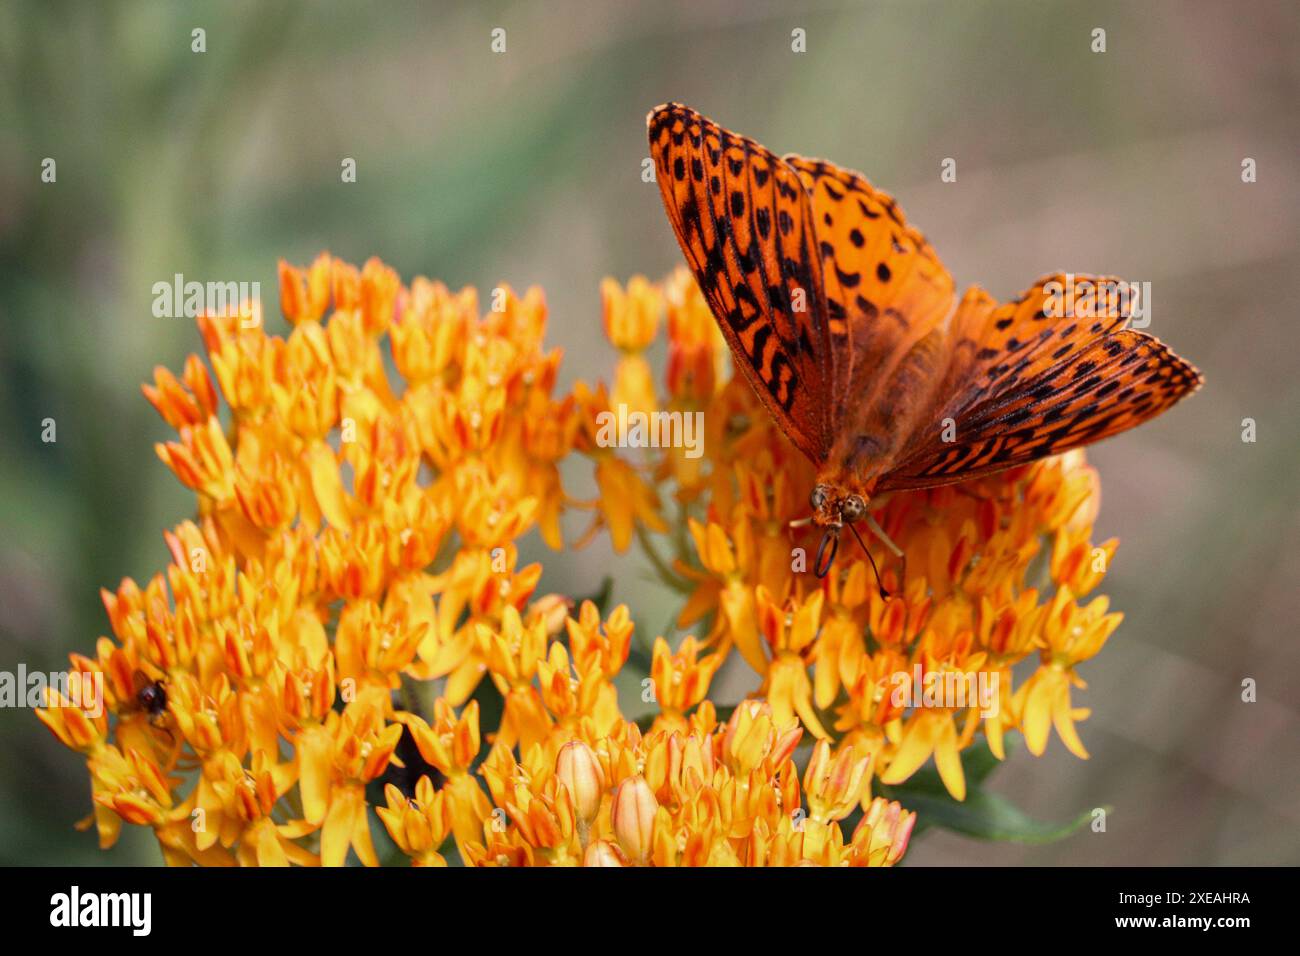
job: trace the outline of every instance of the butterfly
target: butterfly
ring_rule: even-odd
[[[825,161],[775,153],[679,104],[667,103],[648,114],[648,139],[666,212],[685,256],[743,374],[790,441],[808,457],[818,472],[810,500],[812,522],[825,529],[814,570],[823,577],[833,561],[842,527],[862,520],[900,559],[904,557],[866,510],[872,496],[968,481],[1098,441],[1149,420],[1201,386],[1201,373],[1154,337],[1129,327],[1137,301],[1136,288],[1111,277],[1046,275],[1011,302],[1000,303],[976,285],[957,298],[953,280],[922,233],[908,223],[893,198],[854,172]]]

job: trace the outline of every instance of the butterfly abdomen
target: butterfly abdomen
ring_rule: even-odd
[[[838,482],[861,494],[869,494],[872,480],[887,469],[909,438],[925,427],[938,398],[937,387],[946,355],[943,332],[933,330],[890,365],[876,366],[880,373],[874,381],[855,382],[856,397],[843,412],[847,427],[838,434],[829,459],[829,470]]]

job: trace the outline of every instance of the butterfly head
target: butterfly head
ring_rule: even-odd
[[[882,599],[889,598],[889,593],[885,589],[874,559],[854,524],[864,518],[875,528],[878,534],[883,534],[867,513],[867,496],[827,483],[818,483],[811,492],[810,503],[813,510],[812,522],[825,528],[814,567],[817,577],[822,578],[829,572],[839,548],[839,536],[845,524],[860,544],[875,574]]]
[[[810,496],[810,505],[813,511],[813,523],[836,531],[846,523],[851,524],[863,518],[867,512],[867,501],[864,496],[829,483],[819,483],[814,488]]]
[[[825,529],[818,551],[815,571],[819,579],[827,574],[838,550],[840,532],[846,522],[850,526],[866,513],[866,503],[863,497],[832,484],[818,482],[810,496],[810,505],[813,511],[812,522]]]

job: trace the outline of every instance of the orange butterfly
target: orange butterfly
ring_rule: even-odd
[[[841,527],[863,519],[900,559],[904,557],[866,510],[873,494],[961,482],[1027,463],[1119,433],[1159,414],[1201,385],[1201,374],[1154,337],[1126,327],[1136,301],[1127,284],[1113,278],[1047,275],[1010,303],[1000,303],[975,286],[956,301],[953,280],[921,233],[909,225],[891,196],[872,187],[861,175],[826,162],[776,154],[681,105],[669,103],[648,114],[648,136],[665,208],[685,255],[745,377],[791,441],[814,463],[818,477],[811,495],[812,521],[826,528],[814,570],[823,577],[834,559]],[[1088,290],[1070,299],[1066,289]]]

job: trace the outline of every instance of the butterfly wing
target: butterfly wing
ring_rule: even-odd
[[[844,421],[850,400],[855,404],[877,401],[892,372],[917,344],[941,325],[953,309],[954,282],[922,233],[909,224],[891,195],[876,189],[861,175],[828,162],[788,154],[784,159],[795,169],[809,194],[818,241],[833,348],[837,356],[835,392],[837,421]]]
[[[827,463],[861,479],[874,471],[873,491],[920,488],[968,480],[1099,440],[1150,419],[1199,386],[1200,374],[1153,337],[1125,328],[1131,309],[1126,285],[1091,279],[1097,289],[1118,288],[1121,301],[1102,310],[1084,294],[1064,314],[1048,309],[1049,287],[1067,277],[1046,277],[1013,302],[1001,305],[978,289],[968,292],[952,316],[953,281],[921,233],[909,225],[893,200],[859,175],[822,161],[775,154],[683,107],[671,103],[650,113],[649,138],[665,207],[687,259],[744,374],[787,435],[820,468]]]
[[[1097,289],[1118,288],[1117,300],[1108,302],[1093,295],[1078,296],[1069,312],[1052,306],[1056,291],[1068,281],[1066,276],[1045,277],[1013,302],[1000,305],[980,289],[971,290],[963,299],[950,327],[950,364],[936,391],[935,409],[878,483],[877,491],[931,487],[980,477],[1110,437],[1155,417],[1201,385],[1201,373],[1154,337],[1126,327],[1133,308],[1126,286],[1113,279],[1074,276],[1073,282]]]
[[[825,460],[832,442],[831,401],[835,358],[831,344],[810,201],[798,176],[789,165],[757,143],[726,130],[691,109],[670,103],[653,110],[648,118],[649,143],[665,208],[684,254],[732,350],[737,365],[786,434],[817,465]]]

